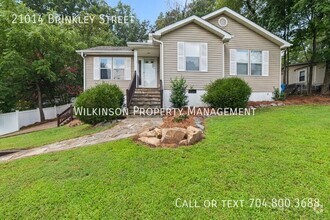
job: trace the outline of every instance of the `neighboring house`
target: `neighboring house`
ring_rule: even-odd
[[[293,64],[289,65],[288,80],[286,84],[290,85],[293,84],[302,84],[307,85],[310,69],[309,63],[299,63],[297,64]],[[319,64],[313,66],[313,70],[312,85],[315,86],[319,86],[323,85],[325,73],[325,63],[317,63]],[[284,80],[283,73],[284,74],[282,71],[282,79]]]
[[[147,99],[140,101],[142,94],[148,94],[155,99],[160,96],[163,100],[162,107],[170,107],[171,79],[182,76],[186,79],[188,88],[192,88],[188,94],[190,106],[201,106],[205,105],[201,100],[201,95],[205,93],[205,86],[216,79],[228,77],[238,77],[244,79],[251,87],[253,91],[250,100],[258,101],[271,100],[274,87],[279,88],[281,83],[281,50],[290,47],[291,44],[269,32],[246,18],[228,8],[222,8],[201,18],[196,16],[192,16],[149,34],[149,40],[145,42],[128,42],[126,47],[112,47],[104,46],[77,51],[84,58],[84,90],[103,82],[117,84],[123,91],[127,90],[126,95],[128,105],[146,103]],[[154,102],[147,106],[158,106],[160,102]]]

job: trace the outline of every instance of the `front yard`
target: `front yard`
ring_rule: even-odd
[[[23,218],[44,219],[74,218],[87,219],[93,218],[110,219],[191,219],[284,219],[292,218],[311,219],[330,219],[330,213],[330,106],[310,106],[280,107],[260,110],[253,116],[229,117],[213,117],[206,120],[206,139],[194,146],[171,149],[152,148],[139,145],[129,139],[56,153],[42,155],[19,160],[0,165],[0,219],[19,219]],[[250,207],[250,199],[265,199],[269,206],[273,199],[290,199],[292,205],[286,208],[276,207]],[[323,206],[318,208],[304,207],[293,207],[297,199],[302,200],[306,198],[318,199]],[[245,200],[244,206],[228,208],[222,200]],[[197,201],[198,208],[176,207],[176,202],[182,207],[184,200]],[[202,203],[206,200],[217,200],[217,207],[205,208]]]

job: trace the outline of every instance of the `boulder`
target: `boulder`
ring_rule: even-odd
[[[186,139],[182,140],[179,142],[179,145],[183,146],[184,145],[188,145],[188,140]]]
[[[160,144],[160,139],[159,139],[155,137],[140,137],[138,140],[147,144],[154,146],[159,146]]]
[[[179,144],[181,140],[183,140],[186,135],[186,130],[182,128],[178,128],[176,127],[174,128],[166,128],[162,129],[162,135],[161,142],[165,144]]]
[[[74,119],[74,120],[68,123],[68,127],[74,127],[79,126],[83,124],[83,122],[82,122],[78,119]]]
[[[155,130],[151,130],[150,132],[149,130],[146,134],[147,137],[156,137],[156,133]]]
[[[161,139],[162,135],[162,130],[159,128],[155,128],[154,130],[156,133],[156,137],[160,139]]]
[[[192,126],[189,126],[187,129],[187,133],[188,137],[187,138],[187,143],[190,144],[188,145],[193,144],[203,139],[203,134],[202,130],[199,129]]]
[[[147,133],[150,131],[146,130],[148,131],[144,131],[138,135],[140,136],[138,137],[147,137]]]

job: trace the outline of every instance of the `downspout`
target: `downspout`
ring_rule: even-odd
[[[282,91],[281,86],[282,83],[281,82],[282,78],[281,80],[282,68],[282,51],[280,48],[280,63],[279,67],[280,65],[279,79],[279,87],[280,93]]]
[[[83,52],[80,53],[82,54],[80,54],[83,59],[83,89],[85,92],[86,88],[86,72],[85,67],[86,69],[85,64],[85,58]]]
[[[223,51],[222,58],[222,65],[223,75],[222,73],[224,79],[225,77],[225,44],[223,41],[223,48],[222,46]]]
[[[162,85],[163,91],[165,87],[163,86],[165,85],[164,78],[164,59],[163,52],[164,46],[163,42],[154,38],[152,38],[153,40],[154,41],[158,43],[160,43],[161,46],[160,51],[161,49],[160,53],[161,67],[162,83]],[[163,95],[162,99],[164,100],[164,92]],[[162,106],[161,106],[162,108],[164,107]],[[163,104],[164,106],[164,101]]]

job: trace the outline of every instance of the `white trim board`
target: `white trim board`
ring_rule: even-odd
[[[281,46],[281,50],[289,47],[293,45],[290,43],[273,34],[260,26],[241,15],[227,7],[223,7],[223,8],[206,15],[202,17],[202,19],[207,20],[219,15],[224,14],[225,14],[242,24],[256,32],[270,40],[277,44]]]
[[[221,36],[223,41],[225,42],[229,41],[232,37],[230,34],[223,30],[200,18],[194,15],[192,16],[187,18],[170,25],[167,26],[159,30],[152,34],[155,37],[160,37],[160,36],[177,29],[190,23],[193,22],[211,32],[219,36]]]

